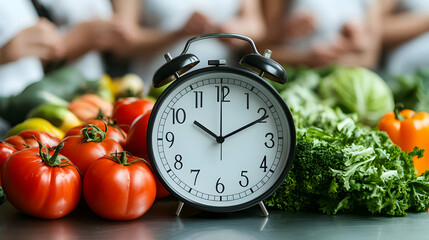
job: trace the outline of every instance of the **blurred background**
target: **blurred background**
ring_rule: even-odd
[[[248,36],[254,40],[260,52],[267,47],[273,51],[272,58],[291,70],[289,76],[293,78],[298,69],[331,69],[335,66],[351,66],[365,68],[375,72],[388,83],[397,101],[408,101],[408,107],[415,106],[415,110],[425,109],[426,105],[412,105],[411,98],[416,98],[421,102],[429,67],[429,1],[425,0],[209,0],[183,0],[179,1],[159,0],[72,0],[0,0],[0,128],[1,136],[12,126],[26,118],[31,108],[43,101],[71,101],[78,91],[89,92],[99,91],[105,83],[110,86],[119,78],[135,86],[138,96],[147,96],[151,90],[152,76],[165,61],[163,55],[169,51],[174,58],[182,51],[186,40],[196,35],[220,32],[236,33]],[[201,62],[197,67],[205,67],[209,59],[226,59],[228,65],[236,65],[241,57],[251,49],[243,42],[223,39],[198,42],[188,50],[200,58]],[[104,96],[112,101],[121,96],[117,85],[114,96]],[[43,86],[33,87],[43,80]],[[44,91],[39,95],[41,87]]]

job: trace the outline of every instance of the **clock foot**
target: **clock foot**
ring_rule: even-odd
[[[176,216],[180,216],[180,214],[184,205],[184,203],[180,201],[177,208],[176,212]]]
[[[258,203],[265,217],[268,217],[269,213],[266,208],[263,202],[261,201]]]

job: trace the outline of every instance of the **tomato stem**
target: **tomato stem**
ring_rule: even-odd
[[[141,158],[135,160],[131,162],[127,162],[128,158],[127,157],[128,152],[124,151],[120,152],[111,153],[110,156],[108,156],[111,160],[116,162],[124,166],[128,166],[133,164],[138,161],[143,161],[147,163],[145,159]]]
[[[49,148],[48,148],[40,142],[37,138],[33,136],[36,140],[38,142],[39,148],[39,154],[43,162],[47,165],[53,167],[64,167],[71,166],[75,167],[78,171],[80,173],[79,169],[67,158],[64,156],[59,154],[61,149],[64,147],[64,142],[62,142],[57,146],[55,147],[55,151],[53,155],[51,156],[49,152]],[[42,151],[45,149],[46,153]]]
[[[104,121],[104,117],[105,119],[104,114],[100,108],[99,111],[98,111],[96,119],[98,119]]]
[[[86,142],[100,142],[104,140],[106,136],[107,130],[107,126],[105,121],[103,121],[103,122],[105,126],[105,131],[102,130],[98,127],[92,124],[90,124],[86,127],[82,129],[82,133]]]
[[[50,163],[55,163],[55,162],[58,157],[60,151],[64,146],[64,142],[61,142],[56,148],[54,154],[53,154],[51,158],[50,156]],[[47,152],[49,155],[49,151],[47,148]]]

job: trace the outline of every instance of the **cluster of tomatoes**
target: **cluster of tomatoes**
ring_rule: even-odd
[[[25,130],[14,136],[7,138],[4,142],[0,142],[0,156],[1,182],[4,192],[10,203],[19,210],[29,215],[42,218],[51,219],[63,217],[74,210],[82,197],[91,210],[102,217],[115,220],[128,220],[135,219],[143,215],[152,205],[156,198],[160,198],[169,195],[168,191],[162,186],[153,174],[148,158],[146,142],[146,132],[150,114],[154,104],[152,100],[128,97],[118,100],[114,106],[113,113],[109,121],[97,119],[87,121],[81,126],[75,127],[68,131],[65,138],[61,140],[50,133],[30,130]]]

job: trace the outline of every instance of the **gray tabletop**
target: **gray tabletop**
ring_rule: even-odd
[[[0,239],[41,239],[45,240],[54,239],[135,239],[214,239],[218,240],[229,239],[237,240],[268,239],[387,239],[399,239],[403,240],[416,239],[429,239],[429,213],[410,214],[404,217],[388,217],[352,214],[346,214],[331,216],[314,213],[296,212],[284,212],[270,209],[270,215],[265,217],[257,206],[243,211],[231,213],[214,213],[202,212],[186,205],[183,209],[180,217],[174,216],[178,201],[172,198],[157,200],[147,213],[137,220],[120,222],[105,220],[95,215],[83,204],[66,217],[55,220],[43,220],[27,216],[18,212],[10,203],[6,202],[0,206]]]

